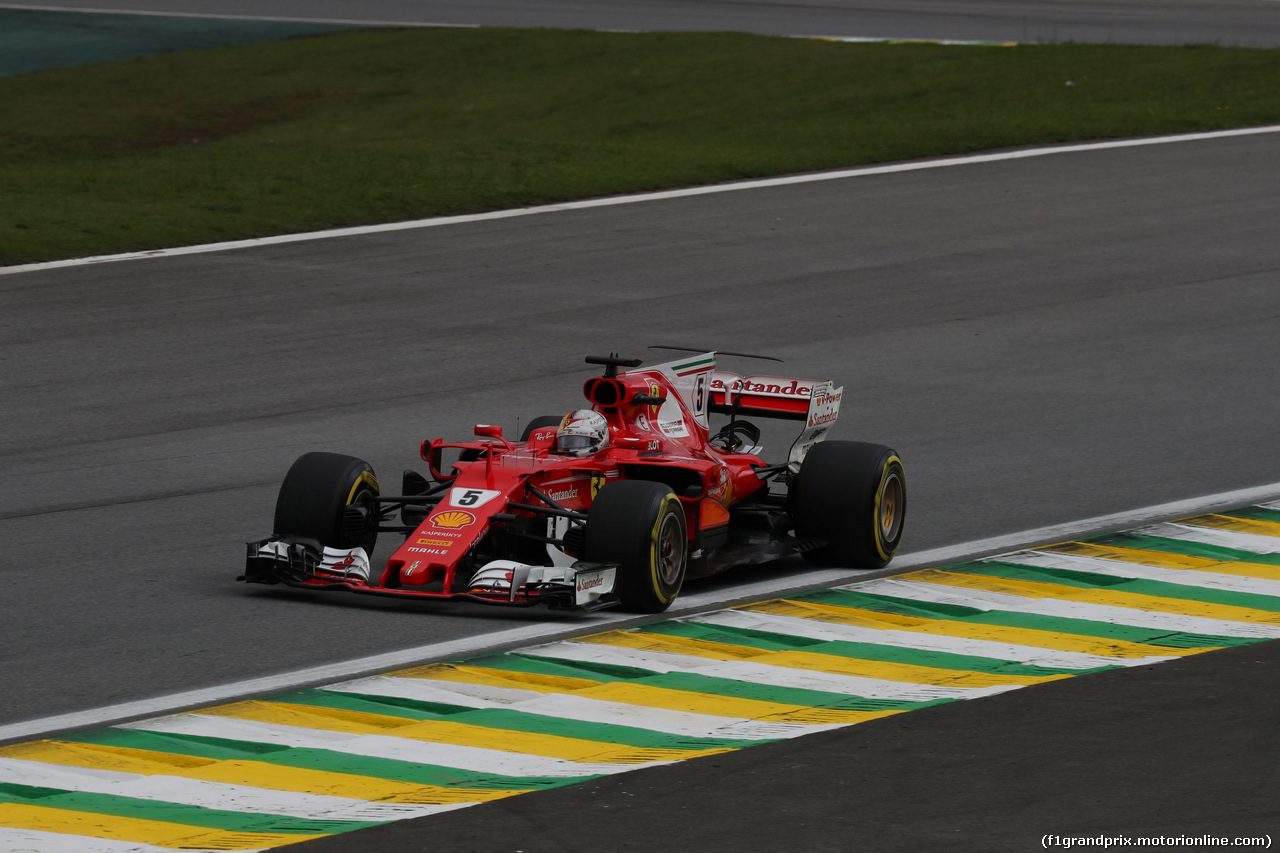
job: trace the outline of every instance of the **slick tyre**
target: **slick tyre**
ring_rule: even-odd
[[[379,485],[373,470],[367,462],[350,456],[321,452],[310,452],[299,457],[286,474],[277,499],[274,520],[274,533],[279,536],[288,535],[314,539],[324,546],[346,549],[360,547],[371,555],[377,540],[377,507],[370,499],[379,496]],[[363,505],[366,511],[364,524],[346,515],[347,506]]]
[[[903,464],[896,452],[882,445],[858,442],[829,441],[817,444],[809,450],[793,483],[790,496],[796,536],[799,541],[819,541],[824,544],[802,551],[806,560],[815,564],[863,568],[879,568],[888,564],[898,549],[904,527],[907,494]]]
[[[646,481],[621,481],[607,485],[599,491],[588,513],[581,558],[588,562],[609,562],[619,564],[614,592],[620,597],[622,609],[633,612],[658,613],[667,609],[680,592],[687,568],[688,550],[687,528],[683,509],[678,499],[665,484]]]

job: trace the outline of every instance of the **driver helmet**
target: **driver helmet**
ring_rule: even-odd
[[[562,453],[575,456],[584,456],[593,455],[608,444],[609,432],[607,421],[600,413],[589,409],[578,409],[563,417],[557,432],[557,450]]]

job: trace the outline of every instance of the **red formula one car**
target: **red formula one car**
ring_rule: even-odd
[[[500,426],[476,425],[474,441],[424,440],[420,451],[432,478],[406,470],[400,496],[383,495],[373,469],[360,459],[332,453],[306,453],[293,464],[279,490],[272,537],[249,542],[244,581],[358,593],[590,610],[617,605],[635,612],[661,612],[678,596],[685,579],[798,552],[813,563],[876,569],[890,562],[902,537],[907,491],[902,461],[891,448],[862,442],[822,441],[837,417],[843,390],[826,381],[718,372],[716,352],[706,352],[651,367],[615,356],[586,358],[586,363],[603,366],[605,375],[589,378],[582,389],[590,408],[531,422],[518,442],[507,440]],[[803,424],[785,459],[770,463],[759,455],[761,430],[747,418],[782,418]],[[370,557],[380,532],[407,535],[381,568],[371,566]],[[713,435],[710,415],[728,417]]]

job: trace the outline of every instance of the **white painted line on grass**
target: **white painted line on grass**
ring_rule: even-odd
[[[585,616],[573,622],[538,623],[495,632],[195,690],[0,726],[0,742],[41,737],[55,732],[101,726],[313,685],[377,674],[436,660],[456,659],[508,646],[555,640],[583,630],[638,619],[630,615],[605,612]],[[672,615],[838,583],[845,584],[887,577],[918,569],[1193,515],[1280,498],[1280,482],[1262,486],[1225,492],[902,555],[888,568],[851,576],[851,570],[818,569],[793,573],[766,581],[680,596],[667,613]]]
[[[673,190],[592,199],[480,213],[344,228],[156,250],[4,267],[0,267],[0,275],[4,275],[114,262],[254,248],[298,242],[375,234],[514,218],[563,211],[582,210],[747,190],[752,190],[951,167],[982,164],[1074,153],[1210,140],[1264,134],[1280,133],[1280,124],[1261,127],[1065,145],[1000,152],[743,181]]]

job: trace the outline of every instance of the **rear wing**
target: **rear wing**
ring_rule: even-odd
[[[790,470],[796,471],[810,449],[825,438],[827,433],[838,417],[844,387],[835,388],[830,381],[817,381],[761,375],[744,377],[716,371],[711,382],[710,411],[733,416],[746,415],[804,422],[804,426],[792,445],[788,459]]]
[[[815,399],[815,390],[830,389],[830,383],[795,378],[764,375],[742,376],[717,370],[713,375],[711,385],[710,411],[718,414],[743,415],[790,420],[808,420],[811,402]]]

